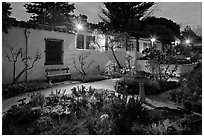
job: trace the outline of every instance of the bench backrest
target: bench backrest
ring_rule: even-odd
[[[65,68],[59,68],[49,69],[45,69],[46,74],[48,74],[48,72],[63,71],[67,70],[65,71],[68,73],[69,68],[67,67]]]

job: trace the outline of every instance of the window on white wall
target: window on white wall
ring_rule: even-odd
[[[134,51],[134,47],[136,46],[136,42],[131,40],[130,41],[129,39],[128,44],[126,48],[126,51]]]
[[[94,49],[93,43],[94,45],[95,37],[93,36],[86,36],[86,49]]]
[[[84,49],[84,35],[79,34],[78,36],[77,34],[77,49]]]
[[[143,44],[143,49],[150,48],[151,47],[151,43],[145,42]]]
[[[95,49],[96,44],[94,43],[95,41],[95,36],[86,36],[85,34],[85,36],[81,34],[79,34],[77,35],[77,39],[76,48],[79,49],[93,49],[91,50]]]
[[[45,65],[58,65],[63,64],[63,40],[55,39],[45,39]]]
[[[143,50],[147,48],[148,48],[148,43],[144,42],[143,45]]]

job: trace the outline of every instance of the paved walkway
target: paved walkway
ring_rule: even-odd
[[[49,95],[52,91],[56,91],[58,89],[62,89],[62,90],[66,89],[66,93],[71,93],[71,89],[74,87],[84,85],[87,89],[89,86],[93,86],[91,87],[99,89],[101,88],[110,90],[114,90],[113,84],[114,85],[117,79],[107,79],[109,80],[104,80],[95,82],[85,83],[73,83],[73,84],[69,82],[62,82],[65,84],[54,84],[52,88],[44,89],[45,90],[40,90],[45,96],[45,97]],[[27,101],[31,98],[30,97],[29,95],[33,93],[26,93],[24,94],[10,98],[3,100],[2,101],[2,113],[8,110],[12,105],[19,104],[17,101],[20,99],[25,98],[26,98],[26,102]]]
[[[71,89],[74,87],[83,85],[88,88],[90,86],[97,89],[104,88],[102,89],[114,90],[114,88],[113,86],[118,79],[107,79],[109,80],[104,80],[95,82],[85,83],[76,83],[70,84],[70,82],[64,82],[64,84],[55,85],[51,88],[45,89],[40,91],[45,95],[45,97],[49,95],[52,91],[56,91],[58,89],[62,89],[62,90],[66,89],[66,93],[71,93]],[[7,111],[12,105],[18,104],[18,100],[26,97],[26,101],[27,101],[31,98],[28,96],[32,93],[27,93],[14,97],[8,99],[2,100],[2,113]],[[177,106],[171,103],[167,103],[157,100],[150,99],[146,98],[146,101],[150,104],[155,107],[159,107],[166,106],[172,108],[176,108]]]

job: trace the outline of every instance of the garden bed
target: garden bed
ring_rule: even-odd
[[[145,81],[143,81],[144,85],[145,94],[148,95],[156,95],[164,92],[171,89],[174,89],[180,86],[180,83],[172,81],[154,80],[148,79],[150,78],[145,78]],[[116,92],[123,94],[138,95],[139,93],[139,84],[141,81],[141,79],[139,78],[131,78],[125,77],[121,79],[117,81],[116,80],[115,88]]]
[[[191,73],[188,74],[184,76],[183,75],[182,84],[181,88],[179,88],[175,90],[170,92],[169,95],[171,100],[176,102],[180,104],[185,109],[190,110],[188,111],[193,111],[201,114],[202,112],[202,69],[201,64],[198,64]]]
[[[17,95],[23,94],[24,93],[37,91],[43,89],[50,88],[51,86],[51,85],[44,81],[29,81],[31,82],[24,83],[20,83],[9,85],[3,85],[2,90],[2,98],[4,99],[16,96]]]
[[[28,104],[22,104],[19,106],[12,107],[3,117],[2,126],[3,134],[33,134],[56,135],[95,135],[140,135],[173,134],[201,134],[202,128],[201,129],[202,122],[202,118],[188,111],[181,109],[171,109],[166,107],[149,110],[143,107],[143,103],[133,96],[128,99],[127,96],[117,96],[114,91],[110,91],[103,89],[94,89],[90,87],[88,88],[83,86],[79,87],[74,87],[71,94],[65,94],[65,92],[57,89],[56,92],[52,92],[49,97],[44,98],[42,94],[38,93],[34,94]]]

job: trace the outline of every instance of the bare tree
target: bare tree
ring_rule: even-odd
[[[39,51],[37,50],[34,56],[34,58],[33,58],[29,56],[24,55],[23,50],[22,48],[19,49],[15,51],[13,47],[11,47],[9,48],[10,54],[10,56],[7,52],[5,55],[9,61],[10,62],[14,63],[13,64],[13,84],[17,82],[22,75],[23,74],[27,71],[33,68],[35,63],[37,63],[35,62],[41,58],[41,55]],[[16,64],[18,61],[18,60],[19,56],[22,62],[23,62],[24,66],[18,75],[16,77]],[[27,62],[30,61],[30,63]]]
[[[115,60],[119,68],[121,69],[123,68],[118,59],[115,53],[115,49],[120,48],[122,48],[126,46],[126,39],[128,36],[128,34],[126,33],[121,33],[117,32],[117,33],[113,31],[109,31],[107,32],[106,32],[104,37],[105,39],[105,44],[106,45],[102,46],[96,41],[95,40],[95,44],[102,48],[103,47],[105,47],[106,50],[110,49]],[[100,33],[99,32],[95,32],[95,35],[100,35]]]
[[[78,54],[73,54],[77,57],[75,58],[73,58],[73,60],[74,68],[82,75],[82,79],[84,80],[87,74],[86,70],[94,63],[94,60],[90,60],[91,53],[89,52],[82,52]],[[80,63],[79,64],[77,67],[76,62]]]

